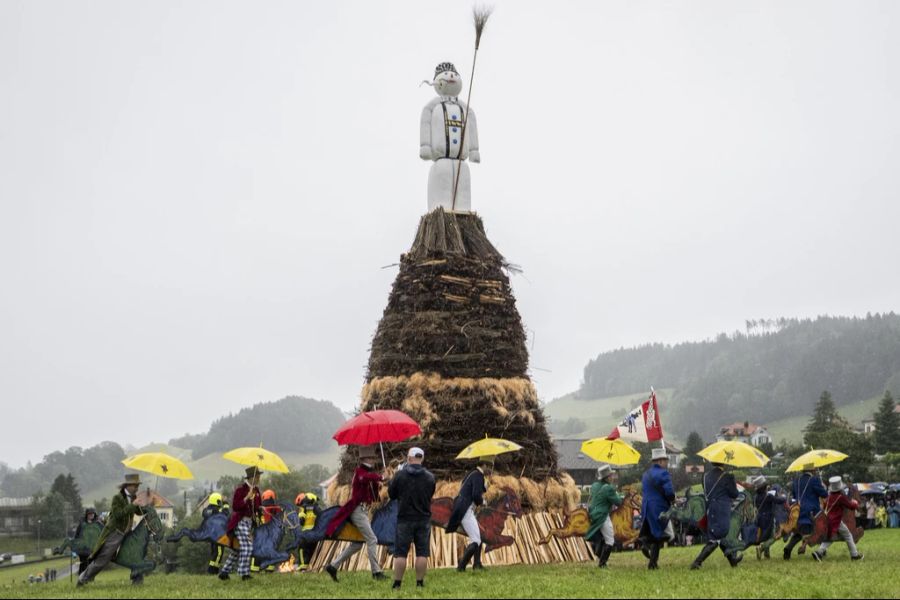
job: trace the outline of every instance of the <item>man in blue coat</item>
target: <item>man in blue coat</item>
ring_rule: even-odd
[[[810,535],[813,531],[813,521],[816,515],[821,509],[820,498],[826,498],[828,493],[818,475],[818,471],[813,464],[806,464],[803,468],[803,474],[793,482],[791,489],[794,501],[799,503],[800,512],[798,520],[798,526],[799,532],[795,532],[784,549],[783,556],[784,560],[789,560],[794,546],[805,536]]]
[[[727,537],[730,527],[730,520],[732,508],[732,500],[737,499],[738,492],[734,476],[724,469],[725,465],[721,463],[713,463],[713,467],[704,476],[703,485],[707,506],[706,510],[708,541],[694,561],[691,566],[692,570],[699,569],[703,562],[717,547],[721,548],[732,567],[736,567],[743,557],[736,549],[730,553],[722,542]]]
[[[659,554],[663,543],[674,538],[673,527],[671,521],[660,519],[661,514],[669,509],[675,498],[674,490],[670,475],[667,469],[668,457],[665,448],[654,448],[651,455],[652,465],[643,475],[642,484],[642,513],[643,519],[640,536],[642,543],[642,551],[649,560],[648,569],[657,569]]]

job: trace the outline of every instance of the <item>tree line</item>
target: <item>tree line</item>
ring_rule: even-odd
[[[676,389],[672,399],[678,410],[664,411],[666,426],[680,436],[695,430],[706,436],[713,435],[722,424],[741,419],[764,423],[802,414],[809,414],[821,390],[828,389],[839,407],[878,395],[887,390],[900,391],[900,317],[892,312],[857,318],[823,316],[813,319],[765,319],[746,321],[747,333],[722,334],[712,340],[671,345],[653,344],[603,353],[587,364],[578,397],[586,399],[631,394],[651,386]]]

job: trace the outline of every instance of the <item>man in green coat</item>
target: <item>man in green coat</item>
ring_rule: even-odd
[[[592,485],[590,499],[589,513],[591,525],[585,537],[593,546],[595,554],[599,557],[599,568],[605,568],[614,545],[614,529],[609,515],[614,506],[623,504],[624,496],[617,494],[615,484],[618,478],[617,473],[608,465],[603,465],[598,468],[597,481]]]
[[[124,483],[120,484],[120,491],[112,499],[110,511],[103,530],[92,553],[88,559],[90,563],[85,571],[79,577],[77,585],[82,586],[92,581],[97,574],[115,558],[126,534],[131,530],[134,515],[143,515],[143,509],[134,503],[141,482],[138,474],[126,474]],[[132,584],[141,584],[143,580],[143,575],[132,576]]]

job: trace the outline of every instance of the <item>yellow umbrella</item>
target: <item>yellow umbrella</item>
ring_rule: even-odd
[[[620,439],[611,440],[606,438],[594,438],[583,442],[581,446],[581,452],[596,461],[603,462],[619,466],[637,464],[640,459],[640,453]]]
[[[193,475],[188,467],[180,460],[167,454],[159,452],[152,452],[139,454],[129,457],[121,461],[123,465],[130,468],[163,477],[184,480],[193,479]]]
[[[814,468],[819,468],[845,460],[849,456],[838,451],[827,449],[820,449],[807,452],[799,457],[787,468],[787,472],[797,472]]]
[[[515,443],[507,440],[485,437],[485,439],[479,440],[469,445],[456,456],[456,459],[471,459],[496,456],[500,454],[522,450],[522,447]]]
[[[761,468],[769,462],[769,458],[756,448],[745,443],[737,441],[725,441],[713,443],[696,454],[711,462],[724,464],[736,467]]]
[[[231,450],[223,454],[223,458],[244,466],[253,466],[262,471],[272,471],[282,473],[288,473],[289,469],[280,456],[271,451],[265,449],[261,447],[244,447]]]

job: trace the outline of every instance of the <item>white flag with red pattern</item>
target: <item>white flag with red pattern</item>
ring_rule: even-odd
[[[620,438],[647,443],[663,439],[663,434],[655,391],[651,391],[650,398],[628,414],[623,421],[615,427],[607,439],[616,439]]]

